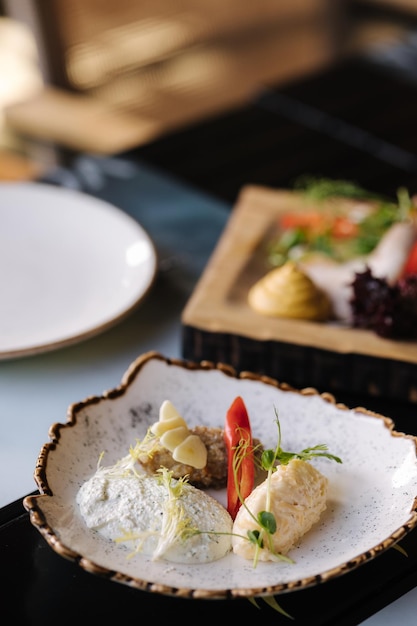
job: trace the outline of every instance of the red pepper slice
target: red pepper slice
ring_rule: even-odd
[[[243,500],[251,493],[254,487],[255,475],[255,468],[252,436],[248,413],[243,399],[238,395],[228,410],[226,416],[224,432],[224,438],[228,455],[227,505],[227,510],[234,520]]]

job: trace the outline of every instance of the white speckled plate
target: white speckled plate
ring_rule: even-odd
[[[183,597],[206,598],[271,595],[311,586],[343,574],[368,561],[395,544],[417,525],[417,480],[416,437],[397,433],[390,419],[363,409],[352,409],[337,404],[330,394],[318,394],[314,389],[294,390],[273,380],[248,373],[237,373],[226,365],[180,361],[152,352],[140,356],[128,369],[120,385],[99,397],[90,397],[69,407],[67,424],[53,424],[50,431],[51,442],[43,445],[35,471],[35,478],[41,495],[25,497],[24,503],[34,525],[57,553],[78,563],[88,571],[140,589]],[[328,506],[318,523],[290,553],[294,563],[259,563],[255,569],[252,563],[232,554],[212,563],[189,566],[160,560],[156,562],[141,554],[127,559],[128,551],[87,529],[78,511],[75,498],[80,485],[95,472],[99,455],[105,451],[106,466],[125,456],[130,446],[145,435],[148,426],[157,419],[161,402],[170,399],[191,426],[199,424],[223,426],[226,412],[236,395],[241,395],[247,406],[254,434],[267,447],[276,447],[277,437],[274,408],[278,411],[281,427],[283,449],[296,451],[320,443],[326,444],[330,452],[343,458],[342,465],[323,458],[311,461],[330,481]],[[216,497],[224,504],[224,492],[219,492]]]
[[[52,350],[81,341],[107,329],[122,319],[140,303],[152,285],[157,270],[156,253],[152,241],[140,224],[127,214],[113,205],[81,192],[46,184],[24,183],[0,183],[0,279],[1,295],[0,318],[0,359],[14,358]]]

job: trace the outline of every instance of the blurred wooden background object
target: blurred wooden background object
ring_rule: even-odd
[[[15,103],[6,112],[8,122],[17,132],[27,136],[54,142],[70,148],[108,154],[138,145],[171,130],[234,107],[246,101],[263,86],[306,73],[333,61],[337,44],[336,28],[339,3],[328,0],[260,0],[256,3],[238,0],[145,0],[139,3],[128,0],[11,0],[4,2],[14,18],[26,21],[36,36],[44,87],[31,97]]]
[[[5,14],[28,27],[35,37],[43,85],[7,106],[4,112],[8,126],[14,134],[37,145],[62,147],[66,149],[104,154],[114,154],[151,141],[165,134],[244,104],[267,86],[302,77],[335,62],[339,58],[364,44],[364,31],[359,28],[352,37],[348,15],[350,6],[362,3],[345,0],[235,0],[98,0],[2,0]],[[390,29],[388,37],[397,31]]]

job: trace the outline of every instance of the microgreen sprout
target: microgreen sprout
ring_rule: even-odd
[[[242,494],[242,488],[241,481],[239,477],[241,473],[241,469],[244,462],[247,457],[253,458],[256,447],[245,437],[241,436],[237,445],[233,448],[234,452],[232,464],[233,477],[236,494],[240,502],[244,502],[244,498]],[[253,488],[252,484],[251,488]]]
[[[276,596],[270,595],[272,596],[264,596],[260,599],[274,610],[284,616],[290,619],[295,619],[280,606],[275,597]],[[249,600],[256,608],[260,609],[260,607],[257,598],[250,597]]]
[[[401,553],[403,556],[408,557],[408,553],[407,552],[404,548],[404,547],[398,544],[395,544],[391,547]]]
[[[157,449],[159,438],[154,435],[149,427],[146,432],[145,437],[141,440],[137,439],[135,446],[130,448],[129,452],[135,462],[140,460],[141,457],[147,457],[151,459],[154,455]]]
[[[272,472],[276,470],[276,464],[277,462],[282,465],[286,465],[292,459],[296,458],[304,461],[308,461],[314,457],[324,457],[342,464],[342,460],[338,457],[327,452],[328,447],[324,444],[319,444],[315,446],[306,448],[299,452],[287,452],[282,450],[281,445],[281,428],[277,410],[274,406],[276,422],[278,430],[278,442],[276,447],[274,450],[270,449],[263,452],[261,460],[262,466],[264,470]]]
[[[158,479],[160,483],[167,489],[168,496],[163,505],[162,525],[157,547],[153,555],[154,560],[161,556],[165,552],[179,539],[184,540],[188,537],[196,533],[196,529],[190,526],[190,519],[186,517],[184,508],[179,501],[184,489],[184,484],[188,482],[188,477],[186,476],[174,481],[172,479],[172,472],[162,466],[158,471],[160,475]]]

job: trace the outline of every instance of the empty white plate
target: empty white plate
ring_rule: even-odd
[[[81,192],[39,183],[2,183],[0,190],[0,359],[14,358],[55,349],[83,340],[105,330],[119,321],[134,309],[149,290],[155,277],[157,264],[155,248],[148,234],[134,219],[115,206]]]

